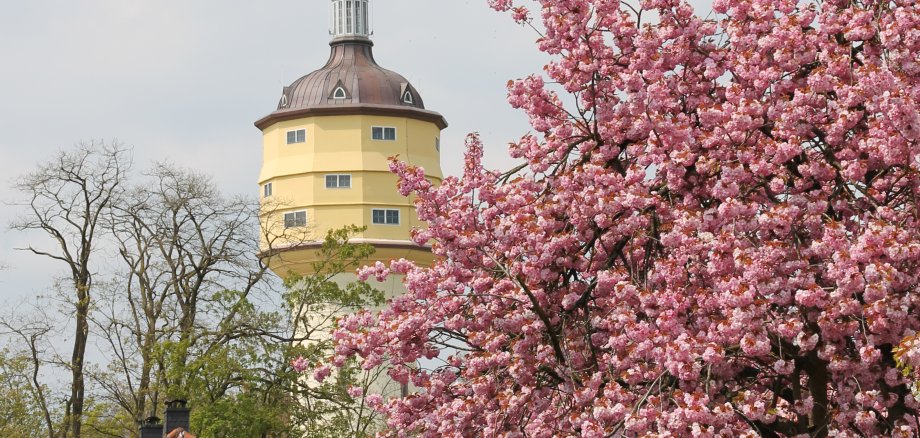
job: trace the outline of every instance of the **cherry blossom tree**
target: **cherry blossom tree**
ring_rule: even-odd
[[[470,135],[464,174],[434,187],[421,170],[393,160],[403,194],[415,194],[418,214],[429,226],[413,234],[417,244],[431,243],[439,261],[427,269],[402,260],[362,270],[362,276],[406,275],[407,295],[392,300],[383,312],[360,312],[339,322],[336,363],[358,356],[367,369],[388,363],[392,377],[419,389],[405,398],[367,400],[388,416],[390,435],[467,436],[909,436],[920,435],[919,404],[894,357],[918,364],[914,334],[920,329],[920,192],[920,6],[914,0],[870,1],[715,0],[713,15],[698,16],[688,3],[677,0],[642,0],[639,4],[609,0],[490,0],[490,5],[541,31],[538,48],[552,57],[543,74],[509,82],[509,103],[527,113],[534,131],[510,146],[510,154],[525,164],[505,173],[482,168],[482,143]]]

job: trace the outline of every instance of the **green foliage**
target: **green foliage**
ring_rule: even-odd
[[[267,378],[269,371],[266,366],[276,364],[287,347],[276,339],[264,336],[264,334],[282,330],[283,318],[278,312],[263,312],[245,295],[238,291],[227,290],[216,293],[208,304],[208,314],[233,315],[210,329],[197,328],[183,337],[162,342],[158,346],[156,357],[162,365],[166,398],[178,398],[211,404],[233,390],[250,388],[259,384]]]
[[[278,436],[287,430],[283,420],[287,408],[286,389],[277,382],[284,376],[278,370],[286,365],[285,360],[287,345],[275,339],[262,336],[262,332],[279,330],[280,316],[273,312],[260,312],[255,305],[236,291],[224,291],[217,295],[211,305],[232,307],[237,316],[231,321],[224,321],[215,331],[197,330],[185,339],[165,341],[158,346],[157,359],[162,365],[162,386],[167,399],[177,398],[187,400],[192,408],[192,429],[201,437],[248,436]]]
[[[286,280],[281,312],[264,311],[241,291],[227,290],[212,293],[201,315],[231,315],[212,324],[202,324],[191,331],[159,343],[153,356],[160,368],[159,390],[165,397],[187,399],[192,409],[192,430],[202,438],[239,436],[256,437],[296,436],[319,437],[367,436],[375,418],[368,408],[348,395],[349,386],[365,386],[374,380],[376,372],[364,372],[352,362],[321,384],[292,370],[291,361],[301,356],[317,366],[332,357],[332,346],[328,335],[340,315],[362,307],[378,306],[384,302],[384,294],[363,282],[341,282],[340,274],[353,272],[375,252],[372,245],[349,243],[349,239],[364,229],[352,226],[329,232],[319,252],[320,260],[313,265],[314,273],[302,276],[292,275]]]
[[[200,437],[226,438],[276,436],[286,435],[286,426],[278,405],[272,402],[278,400],[266,400],[259,398],[260,394],[256,392],[247,392],[227,396],[206,405],[197,407],[192,411],[191,428]]]
[[[380,420],[375,412],[348,394],[348,388],[352,386],[367,388],[382,374],[383,370],[364,371],[358,366],[356,361],[350,361],[321,383],[303,377],[299,380],[295,391],[301,403],[295,406],[291,413],[291,421],[304,431],[302,436],[324,438],[351,437],[364,437],[373,436]]]
[[[100,399],[89,397],[86,401],[86,407],[84,410],[84,421],[81,433],[83,437],[108,437],[123,436],[124,431],[134,431],[138,428],[130,414],[118,406]]]
[[[920,334],[914,334],[903,339],[900,345],[893,348],[893,356],[896,362],[898,370],[911,381],[911,390],[916,399],[920,399],[920,368],[912,365],[910,359],[912,354],[916,361],[916,352],[920,347]]]
[[[33,437],[46,436],[45,427],[42,420],[42,414],[33,390],[29,382],[30,365],[27,357],[16,354],[5,348],[0,351],[0,436],[7,437],[22,437],[29,438]]]
[[[350,238],[363,231],[362,227],[351,226],[328,232],[319,253],[318,261],[313,263],[313,272],[307,275],[291,274],[285,281],[288,290],[284,297],[290,313],[293,317],[293,329],[296,341],[291,344],[288,354],[289,359],[301,358],[312,366],[308,373],[291,382],[295,396],[300,402],[292,406],[290,421],[295,428],[302,431],[304,436],[315,437],[370,436],[379,420],[372,410],[348,394],[348,387],[369,388],[384,370],[363,371],[352,361],[332,372],[322,383],[311,378],[312,370],[327,364],[334,353],[330,333],[334,329],[339,317],[362,308],[379,307],[385,300],[384,294],[366,282],[348,281],[340,274],[351,274],[374,254],[373,245],[349,243]]]
[[[319,252],[318,260],[312,264],[313,274],[301,275],[291,272],[285,280],[286,291],[284,298],[289,310],[295,316],[310,313],[318,313],[336,317],[345,311],[351,311],[362,308],[380,306],[384,301],[384,294],[365,282],[353,281],[343,285],[336,281],[336,275],[353,273],[363,262],[371,257],[376,250],[369,244],[358,244],[349,242],[350,238],[367,228],[352,225],[329,231]],[[295,320],[295,324],[300,322],[301,326],[294,329],[311,331],[321,324]]]

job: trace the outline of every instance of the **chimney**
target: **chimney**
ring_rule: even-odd
[[[162,434],[167,434],[177,428],[180,427],[187,431],[190,429],[190,409],[186,407],[187,401],[185,400],[178,399],[176,400],[170,400],[166,402],[165,417],[165,421],[164,428],[160,430]]]
[[[139,428],[140,438],[163,438],[163,426],[160,418],[153,416],[144,419]]]

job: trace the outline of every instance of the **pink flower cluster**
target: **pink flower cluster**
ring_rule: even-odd
[[[915,368],[920,362],[920,302],[920,11],[914,0],[868,1],[716,0],[712,18],[700,18],[684,0],[546,0],[534,1],[490,0],[494,8],[513,12],[515,20],[540,20],[539,49],[553,57],[540,75],[511,82],[508,102],[526,113],[535,131],[509,148],[527,166],[504,174],[487,170],[481,165],[482,144],[470,135],[464,175],[433,187],[420,169],[393,161],[403,194],[415,193],[418,215],[429,227],[414,233],[417,243],[431,243],[439,261],[423,268],[404,261],[364,269],[363,277],[404,274],[408,294],[394,299],[378,314],[363,312],[344,318],[335,334],[337,362],[358,355],[368,369],[387,362],[392,377],[419,389],[408,397],[379,401],[393,436],[912,436],[920,433],[919,403],[894,357]]]
[[[311,367],[310,363],[306,359],[302,357],[297,357],[291,361],[292,368],[298,372],[303,372]]]

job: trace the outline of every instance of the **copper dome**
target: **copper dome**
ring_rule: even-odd
[[[330,42],[331,50],[330,57],[323,67],[298,79],[284,89],[275,112],[255,123],[261,130],[277,121],[312,115],[341,114],[364,114],[395,115],[420,119],[434,122],[442,129],[448,124],[439,113],[425,110],[423,101],[417,90],[400,74],[380,67],[374,59],[372,51],[373,43],[368,39],[360,37],[342,37]]]

